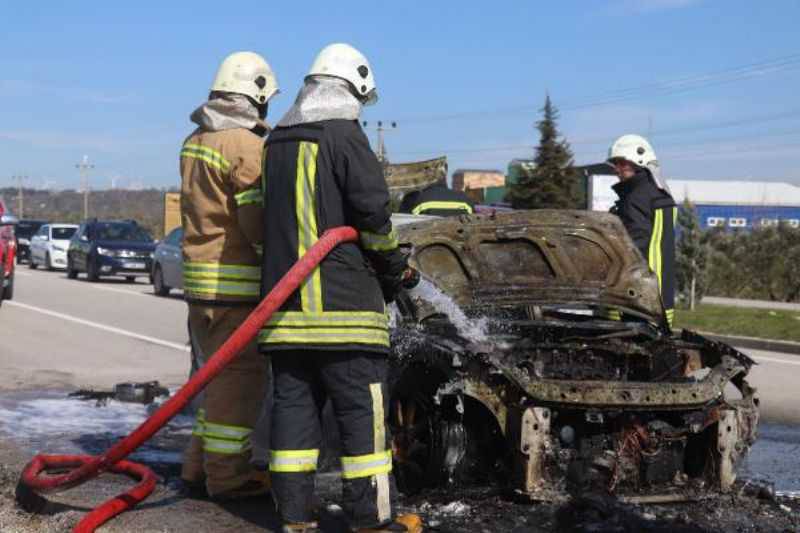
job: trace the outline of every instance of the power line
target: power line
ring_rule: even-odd
[[[783,57],[733,67],[722,70],[660,82],[655,82],[608,92],[593,99],[560,106],[560,111],[571,111],[614,104],[654,96],[666,96],[739,81],[772,73],[800,67],[800,53],[794,53]],[[524,105],[488,110],[466,111],[447,114],[407,117],[401,120],[405,123],[415,124],[464,119],[485,116],[494,117],[527,112],[534,113],[539,109],[538,105]]]

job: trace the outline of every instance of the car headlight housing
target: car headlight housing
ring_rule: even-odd
[[[116,251],[114,250],[102,247],[97,247],[97,254],[112,257],[116,255]]]

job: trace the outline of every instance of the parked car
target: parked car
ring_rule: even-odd
[[[70,241],[78,226],[73,224],[44,224],[35,235],[31,236],[29,266],[33,270],[42,265],[50,271],[56,268],[65,269],[67,264],[67,251]]]
[[[81,224],[74,234],[70,242],[67,254],[67,277],[74,280],[80,272],[86,272],[88,281],[97,281],[102,276],[124,276],[130,283],[138,276],[149,276],[152,268],[152,260],[156,244],[148,232],[132,220],[116,221],[101,221],[90,219]]]
[[[162,296],[167,296],[171,289],[183,289],[183,276],[182,269],[183,265],[182,252],[182,244],[183,232],[182,228],[178,227],[170,232],[155,248],[153,264],[151,276],[155,294]]]
[[[47,221],[41,220],[20,219],[14,230],[17,244],[17,250],[16,257],[17,263],[21,263],[30,259],[30,240]]]
[[[17,245],[14,233],[14,227],[19,221],[7,211],[2,197],[0,197],[0,303],[5,299],[9,300],[13,298],[14,290],[14,278],[16,249]]]

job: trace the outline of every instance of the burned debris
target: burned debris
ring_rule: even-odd
[[[469,331],[411,292],[398,301],[401,316],[396,327],[391,382],[396,474],[401,489],[410,494],[424,487],[487,481],[509,482],[518,495],[533,500],[562,501],[570,495],[601,491],[638,504],[693,500],[732,489],[738,464],[755,441],[759,400],[745,378],[754,361],[732,348],[688,331],[677,334],[668,329],[655,280],[616,217],[596,213],[542,210],[413,222],[400,228],[401,241],[412,247],[412,262],[431,283],[453,300],[472,322],[482,320],[482,333],[470,338]]]
[[[158,381],[136,383],[128,382],[116,384],[113,390],[80,389],[74,392],[68,394],[68,396],[83,400],[95,400],[100,406],[111,400],[130,403],[138,403],[146,405],[151,404],[156,398],[165,397],[169,397],[170,394],[168,389],[160,385]]]

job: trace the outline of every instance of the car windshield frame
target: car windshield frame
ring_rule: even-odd
[[[96,224],[93,231],[95,240],[106,241],[122,241],[144,243],[152,243],[153,239],[148,232],[141,227],[135,224],[120,222],[105,222]]]

